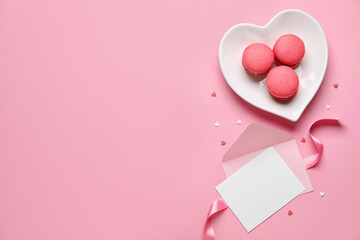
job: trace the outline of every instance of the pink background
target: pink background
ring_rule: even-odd
[[[219,216],[214,223],[219,240],[242,239],[360,239],[360,150],[359,137],[360,103],[358,99],[360,88],[358,76],[360,49],[360,2],[356,0],[333,1],[225,0],[178,1],[168,0],[139,1],[135,0],[63,0],[59,1],[37,0],[28,1],[0,0],[0,240],[18,240],[173,239],[200,239],[209,204],[219,196],[213,188],[225,178],[221,164],[221,158],[230,145],[251,122],[260,122],[291,132],[296,138],[303,156],[315,153],[311,142],[301,143],[311,122],[322,117],[339,117],[343,119],[343,127],[321,127],[313,133],[325,143],[325,151],[320,164],[309,172],[315,191],[297,198],[249,234],[229,210]],[[218,46],[221,38],[228,28],[238,23],[247,22],[264,25],[278,12],[288,8],[297,8],[307,12],[320,22],[327,36],[329,48],[329,63],[325,79],[317,95],[297,123],[292,123],[256,109],[243,101],[227,86],[220,71],[218,61]],[[326,192],[326,197],[319,198],[319,191]],[[215,121],[220,121],[220,128],[212,126]],[[225,140],[228,144],[222,148],[220,140]],[[295,214],[289,218],[287,210],[292,210]],[[339,83],[339,89],[333,89],[333,83]],[[244,123],[240,126],[235,123],[239,118]],[[216,91],[217,98],[211,97],[211,91]],[[326,111],[325,104],[331,104],[331,109]]]

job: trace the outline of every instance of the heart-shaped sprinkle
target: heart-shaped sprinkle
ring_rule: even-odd
[[[216,97],[216,92],[214,92],[210,95],[213,97]]]
[[[219,122],[215,122],[214,125],[214,126],[219,127]]]
[[[236,123],[240,125],[242,124],[242,121],[240,120],[239,119]]]
[[[324,192],[320,192],[320,197],[326,196],[325,195],[325,193]]]
[[[326,105],[326,109],[328,110],[332,107],[330,105]]]
[[[290,216],[294,215],[293,214],[293,213],[290,209],[288,212],[289,217]]]
[[[221,142],[222,147],[223,146],[227,143],[223,140]]]
[[[334,85],[333,83],[333,86],[336,90],[338,88],[338,84],[336,82]]]
[[[301,142],[304,143],[306,142],[306,139],[304,138],[302,138]]]

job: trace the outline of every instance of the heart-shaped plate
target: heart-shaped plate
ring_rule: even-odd
[[[229,29],[223,37],[220,44],[219,53],[220,66],[223,74],[227,82],[234,92],[247,102],[261,109],[295,122],[299,119],[305,109],[317,92],[322,82],[326,70],[328,59],[328,49],[325,35],[319,23],[312,17],[306,13],[299,10],[290,9],[278,13],[266,26],[260,26],[244,23],[236,25]],[[272,48],[277,39],[283,34],[294,34],[300,37],[303,41],[305,45],[305,54],[300,64],[295,70],[299,77],[300,83],[297,95],[291,100],[283,102],[273,99],[267,91],[265,83],[265,75],[258,77],[251,76],[245,70],[242,65],[242,54],[245,48],[249,45],[256,42],[264,43]]]

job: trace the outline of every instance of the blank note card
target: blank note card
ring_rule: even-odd
[[[221,196],[248,232],[253,229],[305,190],[305,188],[273,147],[269,147],[263,152],[257,156],[217,186],[216,189]]]

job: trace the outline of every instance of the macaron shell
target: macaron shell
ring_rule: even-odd
[[[284,98],[279,97],[274,95],[269,91],[270,95],[274,98],[278,100],[283,101],[289,100],[295,96],[298,90],[296,90],[293,94]]]
[[[274,63],[278,66],[283,65],[285,65],[279,61],[276,57],[275,55],[274,59]],[[288,65],[284,64],[287,66],[291,67],[292,68],[296,68],[300,65],[301,61],[293,65]]]
[[[263,75],[258,73],[252,72],[244,65],[244,64],[243,62],[243,66],[247,73],[249,73],[249,74],[257,76],[258,75]]]
[[[266,80],[266,85],[269,92],[273,97],[279,100],[286,100],[290,99],[295,96],[298,90],[299,83],[299,79],[295,71],[291,68],[287,66],[280,66],[273,68],[268,74]]]
[[[244,50],[242,58],[242,63],[244,67],[247,72],[253,75],[260,75],[265,73],[269,71],[271,68],[273,64],[274,60],[274,54],[271,48],[270,48],[264,44],[260,43],[255,43],[250,45]]]
[[[274,53],[277,60],[283,64],[294,67],[300,63],[305,53],[305,46],[302,40],[297,36],[293,34],[288,34],[281,36],[276,42],[273,48]]]

